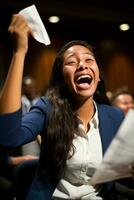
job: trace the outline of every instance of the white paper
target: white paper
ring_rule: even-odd
[[[91,184],[96,185],[94,184],[102,183],[118,179],[122,178],[131,177],[131,173],[129,167],[133,162],[134,164],[134,110],[131,109],[127,114],[118,131],[115,137],[112,141],[109,147],[104,156],[104,158],[102,162],[98,167],[96,171],[91,179]]]
[[[32,30],[33,32],[33,36],[37,41],[46,44],[44,45],[48,45],[50,44],[50,40],[45,27],[43,23],[35,6],[36,5],[31,5],[33,6],[30,6],[26,8],[25,8],[19,12],[19,13],[25,17],[27,21],[29,26]]]

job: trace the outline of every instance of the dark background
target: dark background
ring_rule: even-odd
[[[8,28],[12,14],[19,12],[22,9],[33,4],[35,4],[45,25],[51,40],[51,46],[46,48],[42,44],[38,44],[34,41],[31,41],[31,44],[26,61],[24,74],[32,74],[38,81],[41,90],[48,80],[49,76],[45,77],[45,74],[50,74],[53,61],[57,50],[66,42],[73,39],[81,39],[86,40],[91,44],[95,46],[98,52],[98,56],[104,74],[107,90],[112,91],[112,92],[121,87],[127,87],[134,92],[133,84],[134,85],[133,75],[134,73],[134,8],[132,4],[133,2],[129,0],[84,0],[86,1],[80,0],[39,0],[35,1],[27,0],[0,0],[0,84],[2,87],[8,69],[11,57],[12,47],[11,41],[8,32]],[[57,24],[50,24],[48,21],[48,17],[52,15],[58,15],[61,21]],[[118,26],[122,23],[130,23],[130,29],[126,32],[121,32]],[[47,71],[44,66],[44,62],[47,67]]]
[[[29,0],[0,0],[0,28],[2,32],[6,31],[11,18],[12,14],[17,12],[25,7],[35,4],[44,22],[52,36],[57,34],[62,37],[64,36],[70,39],[80,37],[84,39],[91,39],[94,43],[98,42],[102,40],[111,39],[120,40],[124,39],[130,42],[133,38],[134,30],[134,8],[132,4],[132,1],[128,0],[84,0],[86,1],[80,0],[37,0],[33,1]],[[126,33],[121,33],[118,27],[120,23],[128,23],[131,25],[131,29]],[[52,15],[56,15],[60,16],[61,20],[58,24],[52,24],[48,23],[48,16]]]

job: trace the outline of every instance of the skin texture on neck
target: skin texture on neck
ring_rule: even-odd
[[[89,98],[85,101],[84,101],[82,105],[76,109],[76,112],[80,119],[83,123],[85,132],[87,132],[89,128],[88,124],[92,117],[93,117],[95,110],[93,100],[93,98],[91,97]]]

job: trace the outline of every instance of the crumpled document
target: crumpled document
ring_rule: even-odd
[[[46,44],[44,45],[48,45],[50,44],[50,40],[48,34],[44,25],[34,4],[33,5],[23,9],[18,13],[22,15],[26,18],[26,19],[30,28],[31,28],[33,32],[33,36],[37,41]]]
[[[102,162],[98,167],[95,172],[92,178],[91,179],[91,184],[95,185],[97,184],[106,182],[118,179],[130,177],[132,176],[130,171],[129,166],[133,163],[134,165],[134,111],[132,108],[127,114],[120,127],[115,137],[112,141],[109,147],[104,156],[104,158]]]

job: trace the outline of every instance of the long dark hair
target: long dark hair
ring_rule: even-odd
[[[94,53],[93,50],[92,46],[91,46],[87,43],[83,41],[76,40],[68,43],[64,46],[63,47],[58,53],[54,63],[50,82],[49,86],[46,92],[46,95],[50,101],[52,105],[52,111],[49,119],[47,131],[47,138],[43,141],[43,145],[47,161],[47,172],[51,177],[57,181],[60,179],[64,172],[66,165],[66,160],[73,155],[75,149],[72,142],[75,136],[75,134],[79,134],[78,127],[78,120],[75,112],[73,112],[72,104],[72,100],[70,96],[70,94],[65,85],[64,82],[62,71],[63,61],[64,54],[66,50],[72,46],[76,45],[80,45],[84,46]],[[72,153],[71,155],[70,153],[70,149]]]

